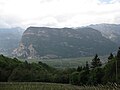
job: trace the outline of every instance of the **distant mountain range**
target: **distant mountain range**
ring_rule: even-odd
[[[24,31],[24,30],[18,27],[14,28],[0,28],[0,54],[11,55],[11,54],[15,48],[17,48],[19,45],[20,39],[21,41],[22,34]]]
[[[113,30],[114,28],[114,24],[112,30],[109,29],[107,29],[112,27],[110,24],[104,24],[106,25],[101,24],[101,25],[91,25],[86,27],[76,28],[57,28],[39,27],[31,27],[27,28],[23,34],[20,45],[19,46],[17,49],[15,49],[13,54],[17,56],[18,57],[27,58],[31,59],[32,58],[67,58],[85,56],[92,56],[96,54],[96,53],[100,55],[107,55],[111,52],[114,52],[118,46],[117,38],[113,39],[113,36],[111,39],[109,36],[114,34],[115,31]],[[108,36],[109,32],[114,31],[109,35]],[[111,27],[105,27],[107,25]],[[102,29],[102,25],[103,27],[105,29]],[[99,28],[100,26],[101,26],[101,28]],[[107,33],[106,31],[107,30]],[[119,30],[118,31],[119,33]],[[119,42],[119,39],[118,40]]]
[[[92,25],[88,26],[90,27],[97,30],[101,32],[103,36],[111,40],[119,45],[120,45],[120,24],[97,24],[96,25]]]

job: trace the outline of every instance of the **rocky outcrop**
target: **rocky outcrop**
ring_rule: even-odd
[[[22,43],[20,43],[19,47],[13,51],[12,55],[17,57],[24,58],[33,59],[31,58],[36,58],[36,53],[37,53],[33,47],[33,45],[31,44],[27,47]]]

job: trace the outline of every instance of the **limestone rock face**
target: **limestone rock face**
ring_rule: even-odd
[[[29,57],[28,58],[30,59],[35,58],[36,53],[37,53],[34,48],[32,44],[30,44],[29,48],[28,46],[29,53]]]
[[[24,43],[20,43],[20,46],[16,49],[14,50],[12,54],[14,55],[12,56],[15,56],[23,58],[28,58],[29,59],[36,58],[36,52],[31,43],[28,47],[27,47],[22,44]]]

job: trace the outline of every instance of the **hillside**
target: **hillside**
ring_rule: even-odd
[[[0,28],[0,53],[7,55],[11,55],[11,54],[15,48],[17,48],[19,44],[20,40],[22,36],[22,34],[24,30],[18,27],[16,28]]]
[[[94,55],[97,53],[101,55],[104,55],[109,54],[109,53],[114,51],[117,46],[115,43],[108,39],[102,36],[102,34],[98,31],[94,29],[86,27],[82,28],[75,28],[77,29],[69,28],[57,28],[39,27],[30,27],[26,29],[26,30],[23,34],[20,45],[19,46],[14,52],[14,55],[18,56],[16,57],[29,58],[65,58],[85,56],[89,56]]]
[[[120,45],[120,24],[97,24],[96,25],[92,25],[88,26],[90,27],[97,30],[101,32],[103,36],[111,40],[119,45]]]
[[[22,81],[20,82],[30,81],[28,82],[33,81],[39,81],[43,82],[41,81],[47,82],[45,81],[50,82],[48,81],[52,72],[56,70],[55,69],[49,66],[48,65],[41,62],[37,63],[28,63],[27,61],[23,62],[20,61],[16,58],[9,58],[2,55],[0,55],[0,82],[15,81],[19,82]]]

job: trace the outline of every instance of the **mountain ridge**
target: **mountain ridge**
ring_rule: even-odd
[[[101,32],[103,36],[118,44],[119,46],[120,44],[120,24],[103,24],[105,23],[101,24],[100,24],[91,25],[87,26],[97,30]]]

